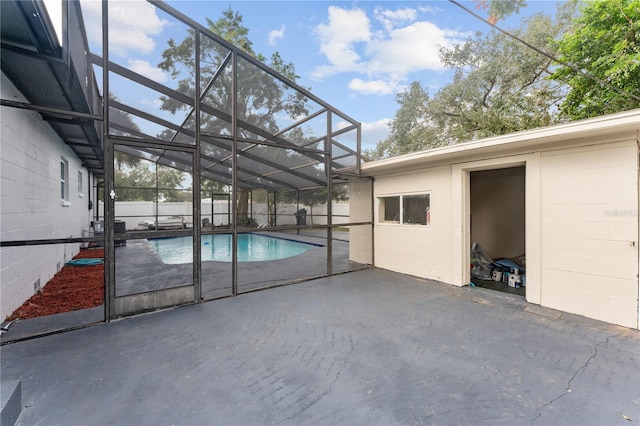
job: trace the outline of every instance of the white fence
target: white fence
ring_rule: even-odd
[[[166,219],[170,217],[182,217],[189,228],[193,225],[191,202],[161,202],[157,204],[157,212],[155,202],[143,202],[115,201],[115,208],[116,220],[125,221],[127,230],[143,229],[145,222],[155,223],[156,214],[159,220]],[[229,212],[230,204],[225,200],[203,200],[201,206],[201,217],[216,226],[228,225],[230,217]],[[275,225],[295,225],[297,221],[297,208],[295,204],[283,203],[277,203]],[[313,208],[301,204],[299,209],[306,209],[306,224],[322,225],[327,224],[327,204],[314,205]],[[343,224],[349,222],[349,202],[334,202],[332,206],[333,214],[332,224]],[[267,203],[253,203],[249,210],[249,214],[257,224],[269,224],[268,208]],[[101,201],[98,206],[100,217],[104,217],[104,205]]]

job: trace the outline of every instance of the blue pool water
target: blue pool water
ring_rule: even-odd
[[[303,253],[314,245],[278,238],[255,234],[238,234],[238,262],[265,261],[288,258]],[[184,264],[193,262],[192,236],[160,239],[150,239],[149,242],[165,264]],[[214,235],[202,235],[201,255],[202,261],[232,262],[232,239],[230,234],[216,234]]]

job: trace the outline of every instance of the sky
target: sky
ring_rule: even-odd
[[[417,80],[432,94],[451,80],[451,73],[443,67],[438,54],[440,47],[451,47],[463,42],[476,31],[489,32],[489,26],[448,1],[301,1],[212,1],[177,0],[166,2],[188,17],[204,25],[207,17],[215,21],[229,8],[241,14],[255,51],[267,57],[278,51],[284,61],[294,63],[299,85],[310,88],[313,93],[345,114],[362,123],[363,147],[370,149],[389,135],[389,124],[398,109],[396,95]],[[180,42],[186,34],[185,30],[167,15],[145,1],[110,2],[110,59],[132,70],[171,86],[171,77],[156,67],[170,37]],[[100,54],[100,1],[82,0],[83,12],[92,51]],[[556,8],[556,1],[531,1],[519,14],[497,23],[504,28],[515,28],[524,17],[540,11],[553,14]],[[158,108],[158,98],[123,86],[118,95],[122,101],[137,104],[141,109]],[[475,2],[461,1],[466,6],[475,10]]]

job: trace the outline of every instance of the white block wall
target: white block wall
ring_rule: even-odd
[[[449,283],[453,283],[451,253],[452,249],[451,186],[451,166],[441,166],[407,174],[385,177],[376,180],[374,189],[375,255],[375,266],[394,271],[437,280]],[[431,225],[427,226],[415,225],[400,225],[381,223],[379,219],[379,197],[394,195],[425,194],[430,194]]]
[[[519,163],[526,160],[527,190],[526,213],[527,251],[527,300],[548,307],[632,328],[638,328],[639,267],[638,248],[638,220],[639,162],[638,141],[632,137],[617,139],[602,135],[589,141],[589,145],[560,149],[549,148],[525,155],[486,157],[464,163],[427,167],[417,170],[376,176],[374,190],[375,266],[382,268],[457,285],[464,285],[469,282],[457,278],[468,274],[468,257],[455,255],[460,246],[467,254],[469,249],[464,230],[453,218],[468,217],[461,176],[468,170],[497,168],[502,163]],[[418,226],[389,224],[379,221],[379,197],[415,193],[430,193],[431,226]],[[352,259],[366,255],[366,236],[351,235]]]
[[[541,153],[541,240],[542,244],[541,263],[542,269],[541,304],[550,307],[634,328],[637,326],[638,292],[638,252],[633,243],[638,237],[638,149],[635,141],[630,141]]]
[[[368,179],[352,179],[349,185],[350,204],[349,215],[349,221],[353,223],[364,222],[370,222],[373,220],[372,215],[372,199],[373,183]],[[364,264],[373,264],[372,248],[373,236],[373,230],[371,225],[358,225],[349,228],[349,254],[350,260]]]
[[[72,151],[37,113],[14,108],[0,107],[1,130],[0,135],[0,237],[3,241],[17,240],[82,237],[82,230],[88,229],[92,214],[88,207],[89,193],[91,186],[89,174]],[[0,321],[2,321],[34,293],[34,283],[39,279],[42,287],[56,273],[58,264],[62,266],[79,251],[80,243],[55,245],[16,247],[7,247],[0,249]],[[61,155],[69,162],[69,204],[63,207],[60,192],[60,165]],[[27,102],[6,76],[2,74],[0,96],[4,99]],[[83,194],[78,193],[78,169],[83,173]]]

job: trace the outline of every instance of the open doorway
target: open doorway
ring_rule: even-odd
[[[472,271],[472,282],[477,286],[525,296],[526,292],[525,210],[525,166],[513,167],[470,172],[470,228]]]

